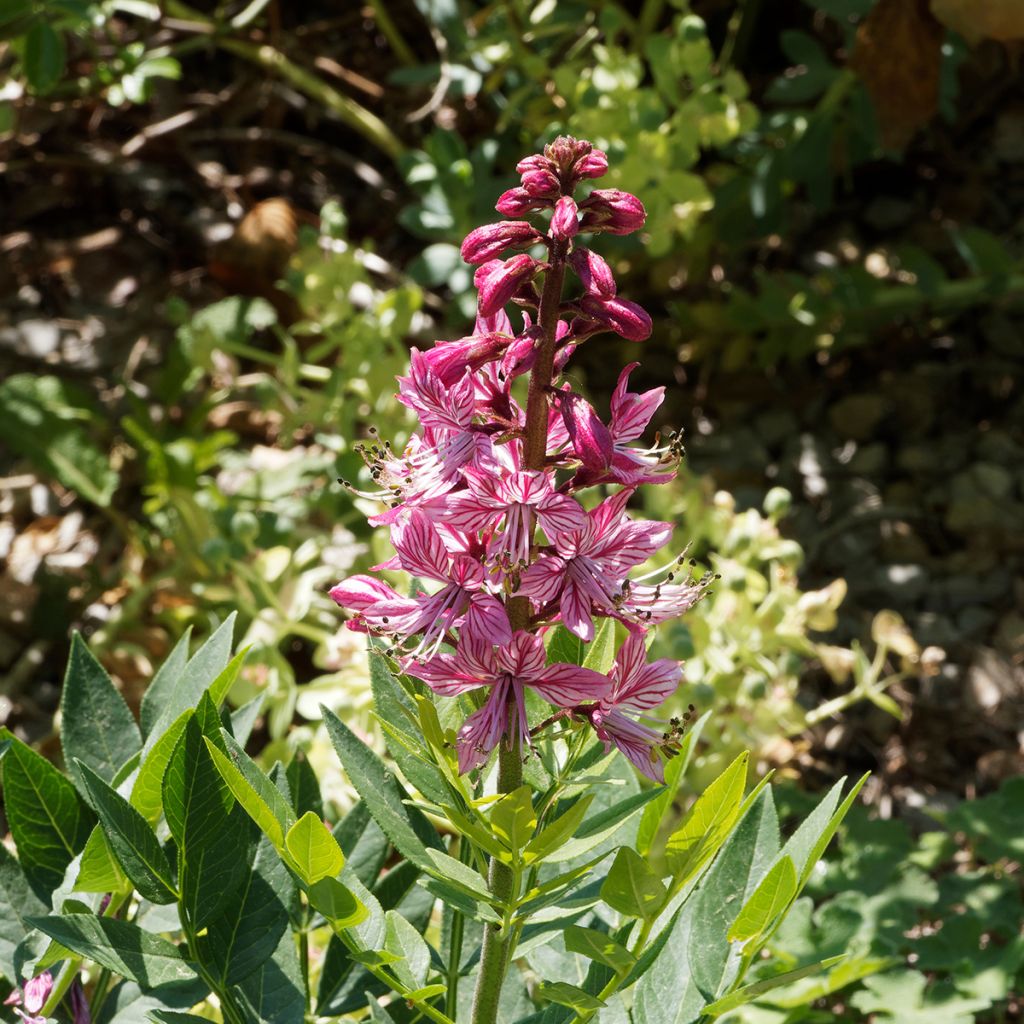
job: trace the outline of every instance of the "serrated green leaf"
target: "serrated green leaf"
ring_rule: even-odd
[[[635,963],[635,957],[619,942],[607,933],[570,924],[565,930],[563,936],[565,946],[567,951],[580,954],[607,966],[616,972],[625,975]]]
[[[162,733],[148,751],[144,751],[138,774],[133,784],[129,801],[151,825],[155,825],[163,812],[162,793],[164,776],[172,755],[184,731],[186,724],[195,712],[190,708],[181,713]]]
[[[299,749],[286,769],[286,775],[292,795],[293,806],[297,817],[310,811],[322,820],[325,816],[324,806],[319,782],[308,758],[303,751]]]
[[[181,956],[177,948],[168,940],[145,931],[136,925],[115,919],[77,913],[63,916],[50,916],[30,919],[29,923],[65,947],[146,988],[194,978],[196,974]]]
[[[234,898],[220,915],[209,923],[206,933],[198,938],[198,954],[202,962],[221,983],[232,985],[242,982],[266,963],[274,953],[288,926],[288,913],[286,901],[290,896],[293,883],[281,860],[265,837],[258,845],[247,874]]]
[[[10,746],[3,758],[3,789],[5,812],[25,876],[38,895],[45,898],[61,884],[68,864],[83,848],[96,821],[94,814],[79,796],[72,784],[47,760],[3,728],[0,737],[10,741]]]
[[[746,941],[758,936],[767,930],[790,904],[797,892],[797,875],[792,860],[787,856],[783,856],[762,880],[744,905],[729,931],[727,937],[730,941]]]
[[[657,797],[661,789],[654,788],[634,793],[587,819],[577,831],[576,837],[567,841],[547,856],[547,861],[558,863],[578,857],[592,850],[616,834],[634,815],[638,814],[645,804]]]
[[[295,820],[283,796],[266,775],[244,753],[238,745],[232,745],[230,738],[224,738],[230,754],[226,755],[207,737],[207,748],[214,765],[233,796],[259,828],[270,840],[279,853],[283,854],[285,850],[285,832],[294,825]]]
[[[144,736],[148,737],[168,703],[184,672],[189,659],[189,649],[192,627],[189,625],[168,656],[158,669],[142,697],[140,707],[140,716],[141,730]]]
[[[696,800],[679,827],[668,839],[664,856],[678,887],[698,872],[724,842],[739,815],[745,787],[749,754],[745,753],[738,756],[714,782]]]
[[[83,796],[82,779],[76,765],[76,760],[83,762],[106,782],[110,782],[125,763],[142,748],[142,740],[138,727],[127,705],[105,670],[76,631],[73,635],[61,698],[61,743],[68,770]]]
[[[193,717],[188,720],[168,766],[163,782],[163,803],[166,820],[179,849],[179,884],[184,912],[192,928],[197,931],[219,914],[232,898],[249,871],[250,859],[253,855],[253,829],[246,813],[235,801],[216,768],[197,720]]]
[[[428,855],[434,866],[428,873],[432,876],[447,882],[461,889],[468,895],[478,900],[489,901],[491,896],[487,881],[474,869],[445,853],[435,850],[427,850]]]
[[[87,791],[111,850],[123,870],[142,897],[156,904],[175,903],[178,897],[174,884],[171,866],[156,836],[142,815],[85,764],[78,761],[79,774]]]
[[[232,613],[188,661],[183,670],[164,687],[158,695],[159,704],[154,700],[151,712],[157,712],[144,744],[143,761],[166,729],[184,712],[197,706],[204,692],[208,690],[215,706],[220,706],[238,674],[229,670],[230,655],[236,613]],[[235,659],[240,667],[244,651]],[[176,648],[172,658],[178,653]]]
[[[547,659],[549,664],[562,663],[581,665],[586,654],[586,643],[559,623],[551,632],[547,641]]]
[[[407,989],[413,990],[424,987],[429,970],[431,959],[429,947],[418,931],[396,910],[388,910],[385,915],[386,925],[385,949],[398,958],[392,965],[391,970]]]
[[[327,708],[321,705],[324,722],[336,751],[351,782],[378,824],[394,845],[403,855],[423,870],[427,870],[431,863],[427,854],[427,846],[443,850],[442,844],[432,825],[421,812],[404,804],[407,795],[405,791],[376,755]]]
[[[857,782],[830,818],[824,828],[818,831],[818,819],[814,813],[809,817],[806,828],[801,827],[790,839],[783,851],[789,854],[800,867],[798,883],[798,891],[803,889],[815,867],[854,802],[870,773],[865,773]],[[845,781],[845,776],[832,790],[838,792]],[[826,808],[833,791],[822,802]],[[798,859],[807,847],[806,858]]]
[[[656,917],[665,904],[668,890],[643,858],[629,847],[621,847],[617,852],[611,868],[601,887],[601,898],[616,911],[628,917],[641,917],[648,920]]]
[[[320,818],[311,811],[305,814],[291,827],[285,838],[285,846],[291,857],[292,865],[306,884],[311,885],[323,878],[338,876],[344,864],[344,858],[338,843]]]
[[[233,995],[244,1009],[244,1019],[261,1024],[305,1024],[305,988],[294,936],[286,929],[272,957],[257,970],[232,989]]]
[[[11,982],[19,976],[15,971],[15,951],[31,929],[25,921],[29,917],[45,915],[50,909],[32,890],[20,864],[4,845],[0,842],[0,974]]]
[[[354,927],[366,919],[370,913],[350,889],[336,878],[326,876],[309,887],[309,898],[311,905],[327,919],[334,930]]]
[[[231,734],[239,745],[244,748],[248,741],[265,703],[266,690],[230,714]]]

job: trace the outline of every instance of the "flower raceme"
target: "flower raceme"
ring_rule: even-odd
[[[663,400],[664,388],[630,392],[631,363],[620,374],[606,423],[591,403],[560,377],[577,346],[604,331],[638,342],[650,336],[652,319],[642,307],[619,296],[613,269],[591,246],[593,235],[626,235],[642,229],[646,214],[638,197],[610,188],[575,195],[582,183],[607,172],[607,156],[587,142],[563,136],[517,165],[521,183],[498,198],[497,211],[510,219],[475,228],[462,243],[463,259],[477,268],[478,314],[472,335],[412,353],[409,375],[399,380],[399,399],[418,415],[419,428],[401,454],[375,439],[362,449],[377,491],[359,492],[386,505],[370,522],[389,527],[396,554],[377,570],[403,570],[420,582],[408,597],[373,576],[357,575],[335,586],[330,595],[351,613],[348,626],[388,640],[406,673],[445,697],[476,692],[476,707],[457,734],[458,762],[462,773],[482,767],[496,747],[529,748],[532,738],[525,707],[527,690],[555,707],[551,721],[568,718],[589,725],[603,743],[619,748],[648,777],[663,779],[663,755],[672,755],[680,726],[657,729],[641,720],[675,691],[682,666],[671,660],[646,661],[649,628],[689,609],[701,595],[706,580],[676,579],[681,558],[655,581],[630,576],[670,540],[671,524],[633,519],[626,506],[638,486],[671,479],[682,452],[675,436],[646,449],[637,443]],[[545,640],[560,628],[589,643],[600,619],[615,619],[626,636],[609,674],[547,659]],[[564,281],[571,273],[580,284],[574,298]],[[509,306],[519,309],[523,326],[513,328]],[[519,380],[529,373],[525,399]]]

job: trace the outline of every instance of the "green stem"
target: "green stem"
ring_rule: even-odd
[[[461,911],[452,907],[452,919],[448,953],[448,972],[445,1008],[448,1015],[456,1019],[458,1011],[458,993],[465,925],[465,918]],[[453,841],[457,846],[458,859],[465,864],[471,864],[473,857],[472,851],[465,838],[458,837]]]

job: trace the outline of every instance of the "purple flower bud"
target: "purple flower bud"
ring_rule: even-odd
[[[562,241],[570,239],[576,235],[579,227],[576,202],[569,196],[562,196],[556,203],[550,226],[550,235],[554,240]]]
[[[604,298],[614,297],[616,293],[616,283],[610,267],[602,257],[590,249],[580,247],[571,254],[568,261],[589,294]]]
[[[521,180],[522,185],[526,192],[533,196],[539,196],[552,198],[560,194],[560,181],[550,170],[530,170],[523,174]]]
[[[532,225],[525,221],[506,221],[482,226],[473,230],[466,237],[461,248],[462,259],[469,264],[480,264],[494,258],[509,248],[525,248],[542,240],[542,236]]]
[[[600,178],[607,172],[608,166],[607,155],[601,150],[593,149],[590,153],[578,161],[573,171],[574,175],[581,179],[586,178]]]
[[[72,1024],[91,1024],[91,1016],[88,1001],[85,996],[80,980],[76,978],[71,987],[69,992],[72,1011]]]
[[[629,234],[643,227],[646,217],[645,208],[637,197],[629,193],[614,189],[595,190],[579,205],[584,214],[580,226],[583,231],[605,232],[620,235]]]
[[[545,156],[539,154],[533,154],[522,159],[516,164],[515,171],[521,175],[530,171],[541,170],[552,170],[551,163]]]
[[[496,210],[506,216],[515,217],[539,209],[552,206],[552,199],[532,195],[523,188],[519,187],[505,191],[496,203]]]
[[[523,284],[527,282],[539,269],[539,264],[527,254],[520,254],[505,261],[493,260],[478,267],[474,277],[474,283],[479,292],[478,309],[481,316],[491,316],[507,303]]]
[[[650,336],[652,329],[652,321],[646,311],[636,303],[614,297],[602,298],[592,295],[586,295],[581,299],[580,306],[583,312],[628,340],[642,341]]]
[[[576,455],[587,470],[600,474],[608,470],[611,466],[614,453],[614,445],[612,436],[606,425],[600,420],[592,406],[580,396],[568,390],[559,395],[560,411]]]

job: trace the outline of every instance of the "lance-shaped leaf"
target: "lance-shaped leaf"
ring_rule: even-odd
[[[369,912],[355,895],[351,889],[335,878],[326,876],[311,885],[308,892],[310,904],[324,916],[335,931],[356,926],[368,918]]]
[[[667,891],[661,880],[652,870],[646,861],[630,848],[624,846],[618,850],[611,868],[601,887],[601,898],[616,911],[628,917],[641,917],[648,920],[656,917],[664,905],[667,898]]]
[[[574,925],[565,928],[564,941],[567,951],[578,953],[607,966],[618,973],[625,975],[635,963],[635,958],[623,945],[607,933]]]
[[[762,880],[744,905],[729,931],[727,936],[730,941],[746,941],[759,936],[769,929],[790,904],[797,891],[797,876],[792,860],[787,856],[783,856]]]
[[[262,967],[273,955],[288,925],[287,901],[295,884],[268,839],[264,837],[258,845],[248,872],[235,896],[220,915],[209,923],[206,933],[198,938],[198,954],[203,964],[225,986],[240,983]]]
[[[196,974],[172,943],[133,924],[111,918],[103,918],[83,913],[29,919],[29,923],[65,947],[138,984],[145,989],[172,982],[192,979]]]
[[[250,859],[253,855],[253,828],[246,814],[236,802],[216,769],[197,720],[189,719],[169,763],[163,785],[163,802],[166,819],[179,851],[179,881],[182,905],[191,927],[197,931],[214,918],[233,897],[249,870]]]
[[[100,820],[100,824],[116,859],[141,896],[154,904],[174,903],[178,897],[174,884],[171,866],[155,834],[141,814],[84,763],[77,762],[78,772]]]
[[[14,955],[16,950],[31,929],[25,920],[30,917],[46,915],[49,908],[32,890],[19,863],[4,845],[0,842],[0,972],[8,980],[16,979]]]
[[[695,801],[678,829],[669,837],[666,847],[666,860],[678,886],[697,873],[725,841],[740,813],[746,779],[749,754],[745,753],[738,756],[714,782]]]
[[[314,812],[308,811],[289,830],[285,838],[285,846],[290,857],[290,863],[306,885],[311,885],[325,878],[338,876],[344,864],[344,857],[336,840],[324,823]]]
[[[645,805],[659,795],[661,788],[651,788],[627,796],[589,818],[579,828],[575,837],[567,841],[546,856],[549,862],[563,862],[586,854],[607,841],[619,831],[629,819],[638,814]]]
[[[172,755],[184,731],[186,723],[194,714],[193,709],[189,708],[181,713],[163,732],[145,753],[140,768],[132,787],[130,802],[150,824],[156,824],[162,813],[162,792],[164,776]]]
[[[65,762],[72,777],[83,794],[82,779],[75,762],[80,761],[87,765],[106,782],[110,782],[123,764],[141,749],[142,741],[139,729],[127,705],[107,673],[90,651],[79,633],[75,632],[72,637],[71,648],[61,698],[61,741]]]
[[[92,831],[80,856],[78,873],[74,886],[74,892],[95,893],[119,893],[128,894],[131,890],[132,884],[122,870],[119,862],[115,857],[102,827],[98,824]]]
[[[164,710],[170,702],[172,694],[184,672],[189,659],[189,649],[192,627],[189,626],[176,644],[171,653],[163,662],[153,677],[142,697],[140,707],[140,721],[143,734],[148,737]]]
[[[319,820],[324,818],[325,814],[320,785],[308,758],[303,751],[298,750],[286,769],[286,776],[292,796],[293,807],[296,814],[301,816],[307,812],[313,812]],[[236,740],[241,747],[242,743],[236,736]]]
[[[530,786],[524,785],[503,797],[494,805],[490,813],[490,824],[493,833],[508,851],[511,855],[510,859],[519,860],[522,852],[532,837],[537,823],[537,815],[532,803],[532,791]]]
[[[245,1019],[263,1024],[303,1024],[305,1017],[305,1007],[304,982],[293,935],[285,931],[272,957],[255,972],[251,974],[232,990],[234,996],[244,1009]]]
[[[401,853],[423,870],[429,870],[431,863],[427,855],[427,846],[443,850],[442,842],[427,818],[419,811],[406,805],[407,793],[375,754],[328,709],[321,706],[326,727],[343,766],[351,782],[382,830]]]
[[[11,741],[3,760],[4,804],[8,822],[25,876],[37,894],[45,898],[61,884],[68,864],[83,848],[95,823],[95,816],[79,796],[74,787],[49,761],[34,751],[4,728],[0,732],[0,738]]]
[[[524,862],[528,864],[541,860],[559,848],[572,837],[580,827],[593,800],[593,794],[588,794],[580,798],[566,811],[534,836],[527,845],[524,852]]]

